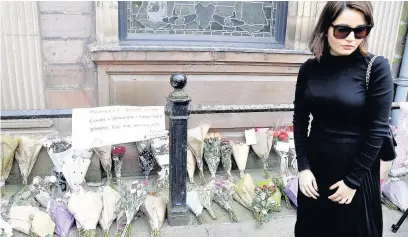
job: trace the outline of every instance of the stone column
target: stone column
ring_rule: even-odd
[[[405,34],[399,38],[399,33],[404,30],[400,28],[401,21],[401,17],[403,12],[404,1],[379,1],[377,2],[372,2],[374,10],[374,22],[375,26],[372,30],[368,39],[368,50],[372,53],[378,55],[384,56],[389,60],[390,64],[393,64],[393,60],[395,57],[396,49],[398,44],[398,40],[403,41]],[[393,69],[399,68],[399,64],[393,65]],[[398,72],[394,71],[393,73],[395,78],[397,76]],[[401,58],[401,53],[399,58]],[[402,45],[401,43],[398,45]]]
[[[26,1],[26,2],[19,1],[13,2],[7,2],[0,2],[0,18],[1,24],[0,26],[1,40],[1,110],[45,109],[43,67],[41,54],[40,35],[37,2]]]
[[[288,7],[288,14],[287,25],[286,38],[285,45],[286,43],[286,48],[298,50],[308,50],[308,42],[322,10],[326,3],[326,1],[320,1],[316,2],[312,1],[290,1]]]
[[[95,4],[96,31],[97,45],[102,45],[117,44],[119,43],[118,22],[118,1],[96,1]]]

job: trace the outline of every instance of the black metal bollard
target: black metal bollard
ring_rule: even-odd
[[[169,119],[169,139],[170,161],[170,169],[169,180],[170,186],[168,210],[168,221],[169,225],[174,226],[186,225],[189,222],[188,211],[186,204],[186,196],[187,192],[186,187],[187,142],[187,127],[189,112],[189,104],[191,100],[183,90],[187,82],[187,77],[183,74],[173,74],[170,79],[171,85],[175,90],[168,95],[165,112]]]

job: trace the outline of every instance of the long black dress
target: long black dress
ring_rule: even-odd
[[[357,49],[353,54],[346,56],[333,56],[326,52],[319,61],[315,59],[310,59],[301,66],[296,85],[294,118],[293,119],[295,144],[299,171],[310,168],[317,181],[319,197],[315,200],[304,196],[299,189],[298,200],[297,220],[295,230],[295,237],[381,237],[383,229],[379,172],[380,162],[377,155],[385,137],[387,137],[390,113],[393,96],[393,84],[388,61],[383,57],[377,57],[373,65],[368,92],[365,86],[365,78],[368,63],[373,55],[363,56]],[[328,190],[330,186],[341,180],[349,187],[357,190],[351,204],[338,204],[327,198],[336,190]],[[309,137],[308,132],[309,117],[310,113],[313,118]]]

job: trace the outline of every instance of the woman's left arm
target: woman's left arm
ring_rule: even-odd
[[[349,188],[356,189],[360,186],[365,176],[370,170],[377,156],[385,138],[388,136],[389,130],[389,119],[393,97],[393,81],[388,60],[383,57],[377,57],[373,64],[369,83],[367,103],[368,113],[368,131],[365,135],[361,152],[355,159],[349,172],[345,177],[343,181]]]

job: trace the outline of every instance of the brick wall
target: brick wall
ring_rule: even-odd
[[[95,40],[95,31],[94,2],[49,2],[38,2],[40,14],[40,29],[44,67],[46,102],[47,108],[54,109],[95,106],[97,99],[96,67],[90,59],[88,49],[88,45]]]

